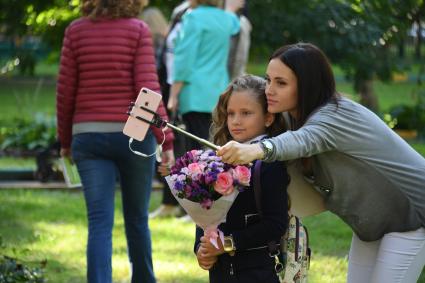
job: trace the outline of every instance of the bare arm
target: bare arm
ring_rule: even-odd
[[[167,107],[170,112],[172,113],[176,113],[178,108],[178,103],[179,95],[184,84],[183,82],[174,82],[171,87],[170,94]]]

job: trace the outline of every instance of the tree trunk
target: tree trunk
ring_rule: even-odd
[[[363,80],[358,83],[358,86],[360,98],[360,103],[364,106],[368,108],[372,111],[376,113],[378,113],[379,109],[378,99],[374,93],[373,86],[373,81],[374,80],[371,79],[367,80]]]

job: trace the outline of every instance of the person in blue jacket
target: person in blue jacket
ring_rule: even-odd
[[[219,95],[224,91],[229,82],[229,77],[227,69],[227,62],[231,36],[239,31],[239,20],[234,12],[243,6],[244,1],[238,0],[226,1],[226,9],[224,10],[218,7],[221,1],[217,0],[190,0],[192,10],[183,16],[181,29],[175,43],[172,85],[167,107],[173,113],[180,112],[186,127],[189,132],[207,140],[211,121],[211,113],[218,100]],[[200,144],[191,140],[188,149],[201,148]]]

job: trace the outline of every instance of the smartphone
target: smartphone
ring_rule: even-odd
[[[131,110],[131,114],[128,118],[123,130],[124,134],[135,139],[135,140],[142,141],[145,137],[150,125],[149,123],[140,120],[134,117],[137,116],[141,117],[149,121],[151,121],[154,115],[140,108],[142,106],[154,112],[156,112],[162,99],[161,94],[146,88],[142,88],[135,102],[135,106]]]

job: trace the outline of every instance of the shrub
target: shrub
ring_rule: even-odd
[[[425,90],[423,89],[417,93],[417,99],[415,105],[397,105],[392,107],[388,113],[384,115],[384,119],[390,127],[395,129],[414,130],[418,132],[420,136],[425,136]]]
[[[0,283],[22,282],[33,283],[42,283],[46,282],[43,269],[46,263],[45,261],[40,262],[40,267],[31,267],[14,258],[9,257],[0,255]]]
[[[0,133],[0,150],[5,151],[35,151],[39,149],[46,148],[56,140],[56,122],[54,117],[50,117],[43,113],[36,113],[33,120],[26,118],[15,118],[10,121],[1,122]]]
[[[34,263],[28,262],[24,262],[15,258],[3,255],[0,254],[0,283],[13,283],[17,282],[36,283],[42,283],[46,282],[44,275],[44,269],[46,265],[47,261],[45,260],[36,263],[34,267]],[[3,242],[1,235],[0,236],[0,251],[6,247],[6,246]],[[12,249],[15,251],[17,249]]]

